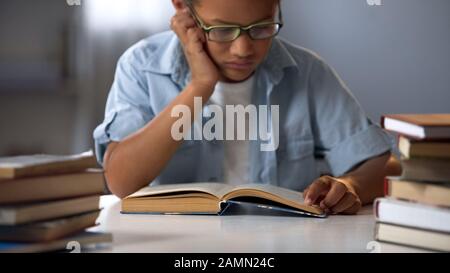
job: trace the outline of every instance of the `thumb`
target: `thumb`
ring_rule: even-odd
[[[308,191],[309,191],[309,186],[305,188],[302,194],[303,194],[303,198],[305,199]]]

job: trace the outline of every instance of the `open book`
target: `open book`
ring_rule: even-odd
[[[222,215],[226,210],[230,204],[238,205],[244,203],[266,209],[277,210],[303,215],[318,217],[326,217],[326,215],[320,208],[303,204],[303,197],[301,193],[287,189],[265,184],[247,184],[239,186],[235,186],[219,183],[190,183],[188,184],[180,184],[153,186],[146,187],[127,197],[122,200],[122,213],[137,214],[147,213],[164,214],[217,214]]]

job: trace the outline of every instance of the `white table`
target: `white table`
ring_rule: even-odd
[[[371,207],[364,207],[357,216],[330,216],[325,219],[281,216],[242,215],[222,216],[149,215],[128,215],[120,214],[120,200],[113,196],[102,196],[100,205],[104,208],[98,220],[100,225],[91,229],[93,231],[112,232],[114,242],[107,248],[98,249],[99,252],[160,252],[164,253],[181,252],[193,253],[212,252],[224,253],[229,252],[259,253],[312,252],[371,252],[373,245],[382,252],[421,252],[420,250],[381,243],[372,242],[375,222]]]

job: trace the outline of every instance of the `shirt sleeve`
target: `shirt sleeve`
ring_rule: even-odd
[[[113,84],[109,93],[106,106],[104,121],[95,129],[93,134],[97,161],[103,165],[103,158],[108,144],[112,141],[119,142],[128,136],[146,125],[154,116],[151,110],[148,89],[143,72],[138,69],[137,59],[129,51],[119,59]]]
[[[380,127],[375,124],[368,118],[355,98],[333,69],[320,59],[316,59],[312,66],[308,84],[310,92],[309,96],[310,104],[311,120],[317,154],[323,155],[328,165],[332,175],[337,177],[345,174],[362,162],[391,150],[392,140]]]

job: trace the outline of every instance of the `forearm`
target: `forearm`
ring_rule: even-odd
[[[339,178],[340,179],[354,188],[360,199],[363,205],[372,203],[375,198],[380,197],[384,195],[384,180],[385,176],[397,174],[392,172],[392,168],[388,164],[391,153],[387,153],[377,157],[369,160],[364,163],[358,167],[354,170]]]
[[[136,191],[155,179],[160,173],[175,153],[182,142],[174,139],[171,134],[172,126],[180,118],[176,117],[172,117],[172,110],[178,105],[186,105],[191,111],[191,123],[194,118],[194,97],[202,97],[203,101],[208,100],[212,93],[213,87],[190,84],[180,94],[175,100],[170,103],[167,107],[142,129],[129,136],[119,143],[110,146],[105,154],[104,161],[105,174],[109,188],[116,195],[122,198]]]

